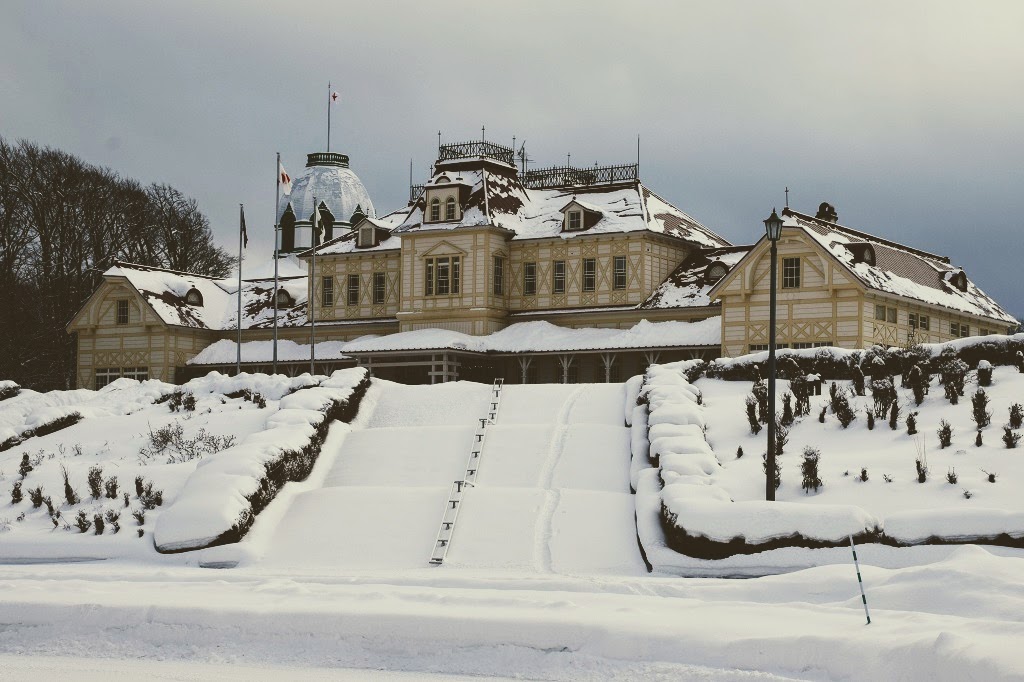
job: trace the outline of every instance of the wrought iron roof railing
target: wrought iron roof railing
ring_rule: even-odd
[[[520,176],[520,180],[525,187],[532,189],[538,189],[574,186],[587,186],[601,184],[607,184],[639,180],[638,164],[621,165],[578,168],[567,166],[559,166],[537,169],[530,169]]]
[[[462,158],[477,157],[489,157],[514,166],[515,154],[513,148],[486,141],[474,141],[440,145],[438,161],[443,161]]]
[[[410,190],[409,201],[412,202],[418,199],[424,190],[424,184],[417,184],[415,185],[410,185]]]

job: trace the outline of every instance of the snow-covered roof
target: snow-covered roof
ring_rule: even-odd
[[[647,231],[677,237],[704,248],[731,246],[727,241],[657,195],[637,180],[597,185],[568,186],[552,189],[529,189],[522,184],[514,167],[492,160],[482,159],[469,164],[464,161],[439,163],[435,171],[435,178],[442,174],[470,188],[459,221],[424,223],[426,200],[423,194],[412,204],[403,220],[393,231],[394,235],[421,230],[453,230],[491,224],[512,231],[516,240],[556,237],[570,239],[582,235]],[[600,214],[600,219],[586,230],[564,232],[562,210],[574,199],[588,210]],[[351,247],[337,246],[343,240],[334,240],[321,247],[318,253],[340,253]],[[376,248],[398,248],[396,244]]]
[[[784,226],[800,228],[845,266],[861,282],[868,288],[1008,323],[1015,323],[1016,319],[965,276],[966,290],[961,290],[950,281],[952,275],[963,270],[951,264],[948,258],[922,251],[786,208],[783,212]],[[854,256],[854,250],[847,246],[870,245],[874,252],[873,264]]]
[[[503,353],[526,352],[551,352],[581,350],[630,349],[719,346],[721,333],[720,318],[714,317],[697,322],[668,321],[654,322],[642,320],[629,329],[575,328],[560,327],[544,321],[519,322],[487,336],[474,336],[444,329],[424,329],[398,333],[345,343],[341,352],[349,354],[390,351],[445,349]]]
[[[202,350],[187,363],[191,365],[221,365],[235,363],[237,359],[237,342],[227,339],[221,339]],[[246,363],[271,361],[273,357],[273,341],[269,340],[242,342],[241,361]],[[309,344],[300,344],[284,338],[277,341],[278,360],[283,362],[294,361],[309,361],[311,356]],[[316,357],[322,359],[329,358],[336,359],[344,357],[340,351],[345,342],[335,341],[323,341],[316,343]]]
[[[180,272],[127,263],[117,262],[104,273],[104,277],[123,277],[142,296],[163,322],[169,325],[212,330],[237,329],[238,284],[236,279],[218,279],[190,273]],[[273,325],[273,278],[242,281],[242,328],[265,328]],[[278,326],[300,326],[306,323],[307,277],[279,277],[279,287],[287,291],[294,304],[289,307],[279,306]],[[202,305],[191,304],[185,299],[191,289],[196,289],[202,296]]]
[[[721,248],[697,250],[692,254],[642,303],[638,307],[642,309],[677,308],[713,305],[708,293],[719,279],[710,279],[709,271],[715,263],[723,265],[727,274],[750,250],[751,246],[734,246]]]
[[[348,157],[341,154],[310,154],[304,174],[293,181],[290,193],[283,196],[279,204],[279,220],[290,205],[297,221],[309,221],[314,211],[313,200],[326,205],[333,215],[336,222],[348,222],[358,206],[367,217],[375,217],[376,213],[369,195],[358,176],[348,166]]]
[[[412,208],[406,207],[378,219],[366,218],[369,223],[379,230],[388,232],[389,236],[380,240],[377,245],[370,247],[356,247],[357,232],[354,228],[344,234],[327,241],[317,249],[317,255],[329,255],[359,251],[374,251],[397,250],[401,248],[401,240],[399,236],[392,233],[395,227],[403,222]],[[304,256],[312,255],[311,248],[299,255]]]

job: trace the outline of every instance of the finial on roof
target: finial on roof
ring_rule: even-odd
[[[819,206],[818,210],[814,218],[834,223],[838,223],[838,215],[835,207],[827,202],[822,202]]]

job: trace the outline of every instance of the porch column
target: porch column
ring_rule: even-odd
[[[569,368],[573,362],[574,356],[569,354],[561,354],[559,357],[559,361],[562,367],[563,378],[562,383],[564,384],[568,384]]]
[[[604,366],[605,376],[605,383],[610,383],[611,368],[616,358],[614,353],[602,353],[601,358]]]
[[[528,370],[532,362],[532,358],[527,356],[521,356],[516,359],[520,365],[521,373],[521,383],[526,385],[528,376]]]

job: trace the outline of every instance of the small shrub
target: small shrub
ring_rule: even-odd
[[[102,468],[96,465],[89,468],[87,477],[87,481],[90,493],[94,499],[99,499],[103,494],[103,487]]]
[[[80,502],[80,498],[77,493],[70,484],[69,474],[65,466],[61,465],[63,479],[65,499],[68,505],[75,505]]]
[[[789,430],[784,426],[777,424],[775,432],[776,451],[776,455],[783,455],[785,447],[788,443]]]
[[[153,490],[153,483],[150,481],[144,486],[142,494],[138,497],[144,509],[151,510],[158,506],[162,505],[162,490]]]
[[[11,493],[12,504],[17,504],[23,501],[22,485],[22,481],[19,480],[14,482]]]
[[[925,483],[927,479],[929,469],[928,468],[927,464],[925,464],[921,458],[915,459],[915,463],[917,474],[917,478],[919,483]]]
[[[741,445],[737,449],[736,454],[736,458],[739,459],[743,457],[744,453],[744,452]]]
[[[105,513],[105,518],[107,522],[111,527],[114,534],[118,533],[120,529],[119,519],[120,515],[120,512],[113,510],[107,510]]]
[[[965,499],[971,499],[972,496],[973,498],[973,493],[969,490],[968,489],[964,489],[963,491],[963,495]]]
[[[981,360],[978,364],[977,369],[978,385],[982,387],[990,386],[992,382],[993,366],[986,360]]]
[[[768,392],[766,383],[763,381],[757,381],[752,388],[752,394],[756,401],[758,413],[758,419],[762,424],[766,424],[768,420],[767,416],[768,402]]]
[[[42,501],[47,508],[48,514],[52,517],[59,517],[60,513],[58,510],[55,510],[51,496],[45,496]]]
[[[757,404],[757,400],[752,394],[746,397],[746,413],[749,426],[752,434],[757,435],[762,428],[756,414]]]
[[[1018,403],[1014,403],[1009,409],[1009,425],[1014,429],[1020,429],[1024,424],[1024,407]]]
[[[34,508],[38,508],[42,506],[44,497],[43,494],[43,490],[41,486],[37,486],[36,488],[30,489],[28,491],[30,499]]]
[[[860,476],[857,478],[862,482],[867,482],[869,479],[868,473],[866,468],[862,468],[861,471]]]
[[[787,392],[783,394],[783,411],[780,422],[783,426],[788,426],[793,424],[795,420],[792,402],[793,397],[791,393]]]
[[[894,431],[898,429],[898,422],[900,415],[900,409],[898,401],[894,401],[891,406],[890,411],[889,421],[890,429]]]
[[[144,525],[145,521],[145,509],[139,509],[137,510],[133,510],[132,514],[133,518],[137,521],[138,525]]]
[[[913,435],[917,434],[917,412],[911,412],[908,416],[906,421],[907,431],[908,435]]]
[[[184,411],[194,411],[196,408],[196,401],[195,396],[191,393],[180,390],[176,390],[167,401],[169,409],[173,412]]]
[[[857,396],[865,396],[865,379],[863,371],[861,370],[859,366],[854,366],[851,371],[852,373],[853,385]]]
[[[802,484],[805,494],[813,490],[817,492],[823,483],[819,475],[818,469],[820,457],[820,451],[811,447],[805,447],[801,464]]]
[[[868,430],[874,430],[875,424],[875,419],[874,414],[871,408],[865,408],[866,415],[867,421],[867,426]]]
[[[144,529],[140,528],[138,529],[137,530],[137,536],[140,538],[144,536]]]
[[[987,477],[987,481],[991,483],[995,483],[997,478],[997,474],[995,473],[982,470]]]
[[[143,491],[144,485],[144,479],[141,475],[135,477],[135,484],[136,496],[141,496]]]
[[[941,448],[945,448],[951,446],[951,439],[953,434],[953,430],[949,422],[944,419],[940,421],[940,427],[937,433],[939,438]]]
[[[805,416],[809,415],[810,411],[810,399],[813,389],[811,383],[803,376],[794,377],[790,382],[790,389],[795,400],[794,413],[796,417]]]
[[[95,530],[95,535],[102,535],[104,530],[104,518],[102,514],[98,513],[94,515],[93,519]]]
[[[891,377],[871,381],[871,388],[874,405],[874,413],[876,418],[883,419],[888,415],[891,405],[897,400],[897,393]]]
[[[965,362],[954,356],[944,363],[940,369],[941,380],[944,386],[945,395],[951,404],[958,404],[958,398],[964,395],[964,392],[968,368]]]
[[[125,492],[123,494],[123,498],[124,506],[125,508],[129,507],[130,502],[129,501],[129,493]]]
[[[982,431],[978,430],[976,434],[975,445],[977,447],[981,447],[983,444],[983,438]]]
[[[781,465],[780,458],[776,455],[774,469],[774,487],[777,491],[781,485]],[[763,471],[767,477],[768,471],[767,453],[762,453],[763,467]]]
[[[1002,439],[1007,449],[1012,449],[1017,447],[1021,438],[1021,434],[1014,432],[1008,424],[1004,428],[1004,432]]]
[[[34,468],[30,462],[28,453],[24,453],[19,467],[19,473],[23,480]]]
[[[118,492],[119,484],[116,476],[112,476],[105,481],[104,486],[106,497],[110,499],[118,499],[119,495]]]
[[[79,510],[79,511],[75,519],[74,525],[78,527],[81,533],[85,533],[93,526],[93,521],[89,518],[84,510]]]
[[[836,401],[839,394],[838,387],[836,382],[832,382],[829,389],[830,403],[833,413],[837,412],[836,411]]]
[[[824,406],[821,411],[818,419],[820,423],[825,423],[826,419],[827,406]]]
[[[972,395],[972,415],[978,429],[986,428],[991,422],[992,412],[987,409],[989,403],[989,399],[984,389],[980,388]]]
[[[915,364],[911,369],[907,378],[907,382],[912,390],[914,395],[915,404],[919,406],[923,403],[927,385],[927,379],[920,366]]]
[[[952,484],[956,484],[958,480],[958,476],[955,471],[955,467],[951,467],[946,475],[946,479],[948,483]]]
[[[836,398],[833,401],[833,406],[834,414],[840,422],[844,429],[848,427],[856,418],[856,412],[851,406],[845,393],[838,393]]]

